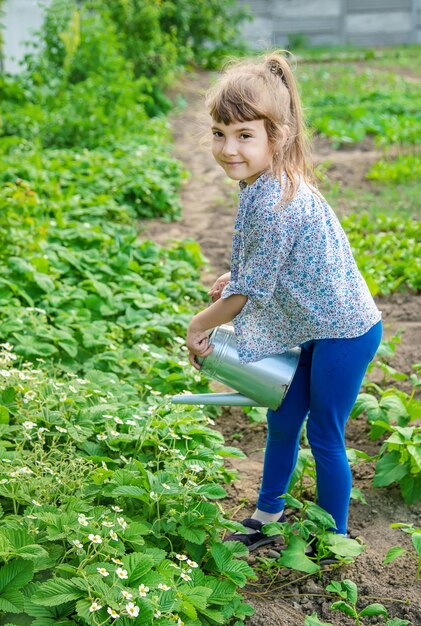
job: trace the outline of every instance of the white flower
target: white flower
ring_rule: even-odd
[[[100,433],[96,435],[96,437],[99,441],[103,441],[107,439],[107,435],[104,433]]]
[[[157,396],[161,395],[161,392],[157,390],[151,390],[151,394]]]
[[[114,527],[114,523],[110,521],[103,521],[102,524],[102,526],[110,528],[113,528]]]
[[[189,566],[193,568],[197,568],[198,566],[199,565],[195,562],[189,559],[187,559],[187,562]]]
[[[139,607],[136,606],[133,602],[129,602],[125,607],[127,612],[129,616],[133,617],[137,617],[139,614]]]
[[[161,451],[165,451],[163,452],[167,451],[167,448],[163,447],[165,446],[158,445],[158,449]]]
[[[120,459],[126,464],[130,463],[129,462],[129,461],[125,456],[121,455],[120,454]]]
[[[150,406],[147,410],[148,414],[151,414],[155,412],[157,407],[153,406]]]
[[[104,470],[108,470],[108,466],[107,466],[106,462],[102,461],[101,463],[102,467]]]
[[[127,527],[127,523],[124,519],[123,517],[118,517],[117,520],[117,522],[121,527],[124,531]]]
[[[61,395],[60,393],[59,400],[61,402],[65,402],[67,398],[67,394],[66,393],[62,393]]]
[[[153,491],[151,491],[149,495],[152,500],[158,500],[159,497],[157,493]]]
[[[170,490],[171,488],[168,484],[164,483],[162,483],[162,487],[167,490]]]
[[[84,526],[88,526],[89,523],[87,519],[84,514],[80,514],[78,517],[78,521],[80,525]]]
[[[115,417],[114,418],[115,423],[119,424],[123,424],[124,423],[122,419],[117,416]]]
[[[128,419],[127,421],[126,419],[126,424],[128,425],[135,426],[136,424],[137,423],[133,420]]]
[[[199,375],[194,375],[194,379],[196,382],[200,382],[201,380],[201,376]]]
[[[100,535],[95,535],[91,533],[91,534],[88,535],[89,540],[96,544],[100,544],[102,543],[102,539]]]
[[[80,540],[75,539],[77,540],[72,540],[72,544],[77,548],[79,549],[83,549],[83,545],[80,541]],[[99,610],[98,608],[97,610]]]
[[[24,421],[22,425],[25,430],[30,430],[36,427],[36,423],[35,423],[31,421]]]
[[[140,598],[141,597],[146,597],[146,596],[149,591],[149,587],[145,586],[143,583],[139,586],[138,590]]]
[[[66,433],[67,431],[67,429],[63,427],[56,425],[55,427],[58,432],[62,433]]]
[[[109,576],[109,572],[103,567],[98,567],[97,570],[98,573],[105,577]]]
[[[176,558],[181,561],[187,561],[188,559],[189,558],[185,555],[180,554],[176,554]]]
[[[27,403],[35,398],[37,394],[33,391],[31,389],[24,394],[23,401],[25,403]]]
[[[129,600],[133,598],[133,595],[129,592],[127,590],[123,589],[121,592],[124,598]]]
[[[160,610],[156,610],[154,613],[154,617],[157,618],[159,618],[162,614]]]
[[[116,558],[112,558],[111,560],[116,564],[122,565],[123,563],[120,559]]]
[[[34,473],[31,469],[26,466],[23,466],[19,471],[18,469],[19,473],[24,474],[34,474]]]
[[[187,574],[183,572],[180,575],[182,579],[186,581],[190,581],[192,580],[190,576]]]
[[[128,571],[120,567],[116,569],[116,575],[121,579],[128,579]]]
[[[172,567],[178,569],[179,569],[179,566],[175,565],[177,564],[171,563],[167,566]]]
[[[193,438],[187,435],[182,435],[182,438],[186,440],[190,440]]]
[[[0,484],[6,484],[10,481],[8,479],[4,478],[0,480]]]
[[[178,618],[177,622],[177,626],[184,626],[184,622],[180,619],[182,618]]]
[[[116,430],[114,429],[110,431],[110,434],[113,436],[117,437],[119,434],[120,433]]]
[[[33,498],[31,502],[33,502],[31,503],[38,507],[40,507],[43,505],[40,502],[34,499]]]
[[[113,609],[110,607],[107,608],[107,613],[114,619],[115,619],[119,618],[119,614]]]
[[[96,601],[92,603],[89,609],[90,612],[94,612],[99,611],[102,607],[103,606],[99,605]]]
[[[159,583],[157,588],[163,591],[167,591],[171,589],[172,588],[164,583]]]
[[[118,506],[114,506],[116,505],[112,506],[111,505],[111,509],[116,512],[123,512],[123,509]]]
[[[198,473],[202,471],[202,469],[199,465],[195,464],[193,464],[189,466],[189,468],[190,470],[196,473]]]
[[[10,351],[14,348],[13,347],[10,343],[6,342],[7,343],[1,343],[0,346],[1,347],[8,351]]]
[[[111,539],[115,541],[118,541],[118,536],[116,532],[112,530],[111,529],[109,533],[111,538]]]

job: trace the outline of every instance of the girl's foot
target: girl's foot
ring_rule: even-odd
[[[280,534],[270,536],[266,535],[262,532],[262,528],[266,522],[259,521],[258,519],[247,518],[239,522],[245,527],[246,531],[243,533],[239,532],[233,533],[227,536],[223,541],[239,541],[245,545],[250,551],[252,551],[264,545],[273,544],[277,542],[281,536]],[[285,522],[286,521],[284,513],[282,512],[279,518],[274,520],[279,523]]]

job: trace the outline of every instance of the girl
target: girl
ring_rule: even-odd
[[[208,339],[211,328],[233,321],[240,361],[246,364],[300,345],[301,354],[298,368],[281,407],[267,412],[268,432],[262,481],[255,512],[242,522],[245,531],[229,537],[243,542],[250,550],[274,540],[261,533],[264,523],[283,520],[284,499],[279,497],[286,492],[297,458],[301,428],[308,414],[307,435],[316,462],[318,502],[335,520],[337,533],[346,534],[351,478],[344,439],[345,423],[358,394],[365,372],[379,345],[382,333],[381,316],[355,263],[347,238],[330,206],[311,184],[309,158],[300,101],[294,78],[288,63],[281,54],[271,54],[258,61],[242,61],[230,66],[208,94],[207,103],[212,120],[212,155],[229,177],[240,182],[240,202],[233,235],[231,272],[220,277],[209,291],[213,304],[193,317],[186,336],[190,362],[199,370],[195,356],[205,357],[213,350]]]

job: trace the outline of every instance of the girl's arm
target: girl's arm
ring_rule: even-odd
[[[231,321],[240,313],[247,301],[248,297],[241,294],[236,294],[227,298],[218,300],[208,307],[193,317],[188,328],[186,342],[189,352],[189,358],[190,362],[196,369],[200,369],[200,365],[195,360],[195,356],[205,357],[209,355],[213,349],[209,344],[208,338],[211,329]]]

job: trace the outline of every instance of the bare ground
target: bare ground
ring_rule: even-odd
[[[389,528],[392,522],[406,522],[421,526],[420,506],[407,507],[403,502],[397,488],[375,490],[371,485],[374,472],[374,462],[353,466],[354,484],[362,490],[367,500],[367,505],[352,501],[349,520],[351,533],[367,545],[366,551],[352,564],[324,571],[320,577],[303,575],[280,569],[270,576],[258,567],[259,580],[245,588],[245,596],[256,608],[256,614],[246,622],[251,626],[301,626],[304,622],[304,616],[316,611],[321,620],[340,626],[352,625],[354,621],[340,613],[331,612],[329,607],[333,599],[328,597],[325,587],[331,579],[349,578],[358,585],[362,607],[372,602],[383,602],[391,616],[409,620],[413,626],[421,624],[421,581],[415,582],[416,562],[407,555],[385,566],[382,562],[388,548],[397,545],[410,547],[409,537],[398,530]],[[141,235],[164,245],[173,239],[192,238],[199,242],[209,263],[201,276],[205,285],[210,285],[222,273],[229,269],[232,229],[237,207],[237,184],[229,180],[215,163],[207,146],[203,145],[202,137],[206,131],[207,120],[203,105],[203,94],[210,81],[209,73],[197,73],[181,82],[178,89],[187,102],[186,108],[172,117],[175,142],[175,154],[192,174],[182,192],[183,215],[179,221],[168,224],[154,219],[145,225]],[[261,475],[265,435],[265,425],[252,423],[239,408],[226,408],[216,423],[228,442],[241,448],[248,457],[243,460],[235,460],[231,463],[239,472],[239,479],[230,489],[225,507],[237,520],[245,517],[253,510]],[[401,331],[402,335],[393,364],[399,371],[410,373],[412,363],[420,363],[421,316],[418,296],[404,293],[377,300],[382,311],[386,337]],[[332,151],[327,141],[318,139],[315,144],[315,162],[331,161],[327,172],[328,182],[337,181],[361,186],[371,184],[364,180],[364,174],[372,163],[381,156],[369,141],[357,147],[340,151]],[[380,444],[369,441],[366,419],[360,418],[349,422],[347,429],[347,446],[374,454]],[[259,567],[265,559],[276,559],[277,551],[264,548],[249,557],[250,563]],[[365,624],[385,623],[383,618],[366,618]]]

